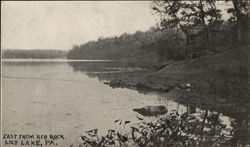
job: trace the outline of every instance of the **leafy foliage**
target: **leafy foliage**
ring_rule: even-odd
[[[165,60],[169,60],[177,57],[176,51],[177,53],[183,45],[183,34],[179,31],[174,29],[162,32],[159,28],[151,28],[149,31],[143,32],[138,31],[133,34],[129,34],[125,33],[118,37],[100,38],[96,41],[91,41],[81,45],[75,45],[72,50],[70,50],[67,56],[70,59],[112,59],[110,60],[132,59],[146,61]],[[154,57],[155,59],[151,58]],[[180,56],[182,55],[177,55]]]
[[[188,111],[180,115],[174,110],[168,115],[157,119],[157,120],[149,122],[144,121],[144,118],[138,117],[139,123],[131,124],[130,125],[130,121],[124,121],[119,119],[114,122],[124,129],[112,130],[111,128],[106,135],[100,137],[98,134],[97,129],[95,129],[85,132],[86,135],[82,135],[82,142],[79,146],[92,146],[96,147],[115,146],[127,146],[150,147],[173,147],[177,147],[188,146],[192,147],[199,146],[209,146],[213,147],[222,146],[234,146],[232,141],[234,140],[233,134],[235,130],[231,128],[231,132],[227,131],[228,129],[225,124],[223,124],[219,117],[221,115],[218,113],[214,113],[206,111],[199,113],[195,113],[191,111]],[[130,131],[124,131],[125,126]]]
[[[186,36],[186,49],[185,47],[186,56],[188,56],[188,47],[190,44],[190,39],[192,34],[195,34],[194,30],[195,31],[200,30],[198,31],[203,31],[203,37],[202,41],[205,40],[206,47],[208,50],[209,46],[209,31],[207,27],[208,24],[220,21],[221,16],[220,14],[220,10],[216,9],[215,2],[214,0],[201,1],[189,1],[175,0],[177,1],[170,0],[166,0],[164,1],[154,1],[154,5],[152,9],[158,14],[161,16],[161,25],[163,29],[176,28],[180,29]]]

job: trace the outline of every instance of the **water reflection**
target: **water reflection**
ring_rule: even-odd
[[[68,62],[68,63],[75,71],[90,72],[108,72],[106,71],[114,72],[118,71],[123,72],[130,72],[143,70],[148,69],[153,66],[154,66],[154,63],[148,62],[147,63],[143,62],[137,62],[139,63],[134,62],[110,61],[108,62]]]
[[[201,110],[192,105],[182,106],[187,108],[184,110],[182,107],[182,112],[180,114],[182,115],[186,113],[189,114],[195,114],[193,119],[198,119],[202,121],[195,122],[199,124],[194,124],[193,129],[199,126],[201,133],[200,131],[202,137],[200,137],[201,143],[205,136],[209,137],[206,139],[215,139],[215,136],[220,136],[216,139],[220,139],[225,133],[230,136],[230,140],[227,140],[227,145],[234,146],[240,146],[250,144],[250,116],[249,109],[238,114],[234,114],[235,118],[233,119],[226,117],[220,113],[206,110]],[[112,79],[117,76],[122,76],[129,72],[146,72],[153,69],[146,68],[148,67],[152,67],[152,65],[143,63],[123,63],[117,62],[101,63],[95,64],[97,63],[75,63],[73,62],[68,64],[73,68],[74,71],[79,71],[83,72],[91,78],[97,78],[101,81],[108,81]],[[176,110],[177,114],[179,114],[180,108],[178,103],[176,108],[171,110]],[[140,90],[139,92],[145,93],[149,93],[148,91]],[[224,126],[226,124],[229,126]],[[207,130],[209,127],[209,131]],[[173,105],[170,106],[173,107]]]
[[[86,75],[86,71],[76,71],[66,62],[20,62],[3,62],[2,66],[2,87],[3,105],[2,119],[3,133],[15,133],[24,134],[28,131],[35,134],[63,134],[70,139],[73,140],[84,130],[92,128],[98,128],[100,132],[104,131],[113,126],[114,119],[122,118],[136,122],[136,113],[132,111],[133,108],[140,107],[147,105],[160,105],[164,102],[164,98],[162,98],[157,95],[147,95],[141,94],[134,90],[118,88],[114,89],[102,83],[96,78],[90,78]],[[120,63],[115,67],[107,67],[106,71],[118,70]],[[169,101],[169,110],[171,107],[175,108],[175,103]],[[95,65],[94,64],[87,62],[90,67]],[[63,142],[59,145],[66,146]],[[102,70],[96,71],[101,72]]]

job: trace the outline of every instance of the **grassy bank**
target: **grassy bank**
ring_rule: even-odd
[[[198,107],[222,112],[228,115],[232,115],[236,116],[242,112],[244,112],[248,109],[247,100],[248,92],[247,87],[249,86],[248,82],[247,61],[247,47],[236,47],[236,46],[217,54],[199,57],[201,58],[183,60],[183,61],[172,62],[159,69],[152,70],[141,72],[127,73],[122,75],[118,75],[106,78],[110,80],[109,85],[113,87],[127,87],[140,90],[150,90],[163,92],[168,95],[175,98],[178,102],[198,106]],[[188,91],[186,85],[188,82],[191,86],[190,92]]]

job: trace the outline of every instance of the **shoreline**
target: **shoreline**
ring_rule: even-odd
[[[168,97],[172,97],[177,102],[189,106],[191,105],[201,109],[206,109],[219,112],[231,117],[237,118],[249,111],[249,104],[246,102],[249,92],[246,88],[250,86],[247,82],[248,78],[248,74],[243,67],[242,61],[237,62],[232,59],[223,61],[219,64],[213,61],[218,61],[218,59],[235,53],[234,50],[228,52],[216,55],[206,56],[199,59],[190,59],[183,61],[178,61],[163,68],[159,70],[152,70],[150,71],[125,73],[121,75],[104,76],[110,82],[104,82],[115,89],[117,87],[122,88],[126,88],[138,90],[140,92],[150,91],[155,92],[159,92]],[[210,67],[203,67],[204,63],[208,62]],[[192,85],[190,89],[185,86],[188,84]],[[229,67],[230,74],[225,67]]]

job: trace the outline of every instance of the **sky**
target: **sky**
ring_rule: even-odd
[[[73,45],[83,44],[89,41],[96,40],[100,37],[107,37],[118,36],[124,33],[133,33],[137,31],[145,31],[159,22],[159,15],[153,15],[154,12],[151,7],[152,1],[5,1],[1,3],[1,49],[54,49],[67,50],[71,49]],[[230,3],[227,7],[224,2],[217,2],[222,9],[230,7]]]
[[[32,1],[34,2],[24,1],[20,2],[16,1],[6,1],[1,3],[1,49],[54,49],[67,50],[71,49],[74,44],[82,44],[92,40],[96,40],[100,37],[110,37],[115,35],[118,36],[124,33],[133,33],[137,31],[146,31],[151,27],[156,25],[157,21],[157,16],[152,14],[153,12],[150,7],[151,1],[139,1],[135,2],[129,1],[106,1],[102,2],[94,1],[76,1],[72,2],[68,1]]]

